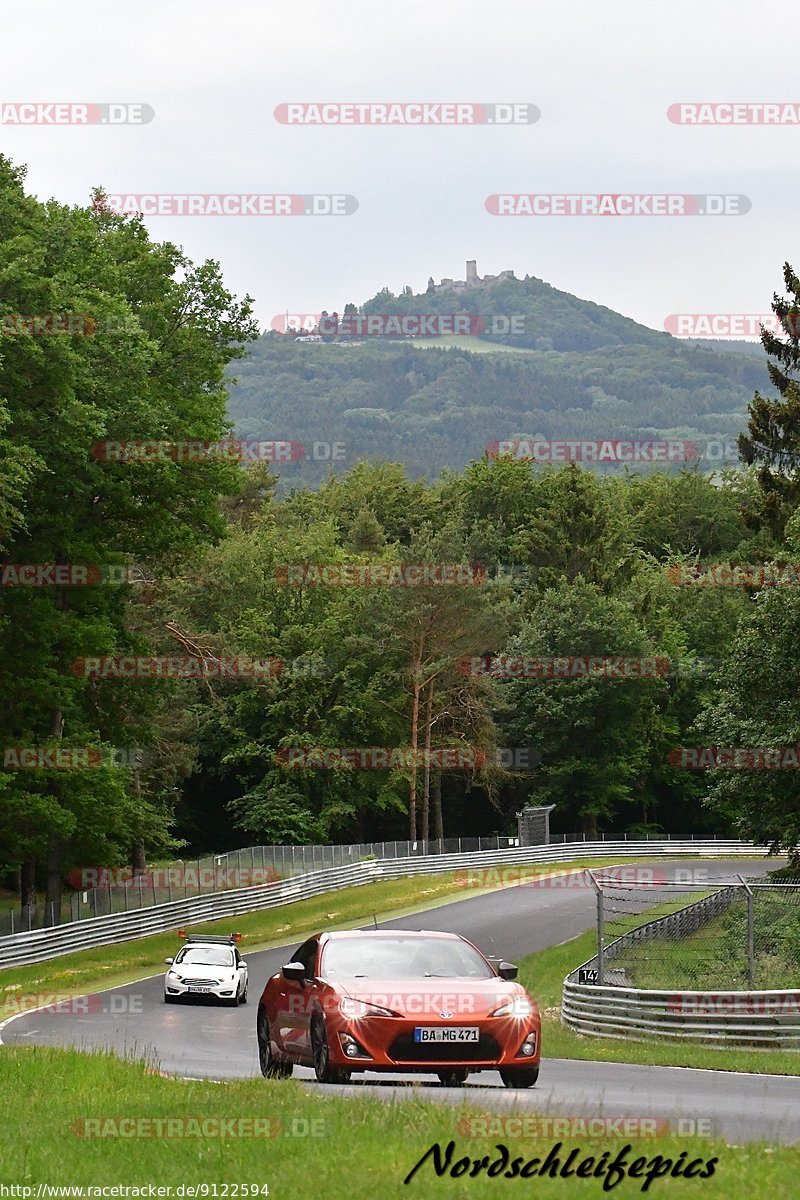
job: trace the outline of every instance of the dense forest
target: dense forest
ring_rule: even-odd
[[[458,470],[483,455],[489,444],[508,439],[682,439],[698,447],[699,465],[708,472],[736,464],[735,452],[723,453],[743,428],[753,391],[767,383],[763,359],[724,342],[684,342],[530,278],[502,282],[466,293],[444,288],[417,295],[407,287],[399,297],[384,289],[359,308],[349,303],[341,317],[326,315],[322,342],[297,342],[294,332],[265,332],[235,369],[229,410],[239,436],[253,440],[287,439],[301,444],[308,453],[282,469],[281,490],[315,483],[362,460],[400,461],[413,477],[435,477],[443,467]],[[357,310],[364,314],[435,314],[459,317],[484,331],[471,336],[430,338],[336,337],[334,331]],[[314,442],[340,443],[339,460],[325,447],[314,448]],[[513,321],[521,333],[492,333],[493,324],[503,327]]]
[[[304,347],[258,336],[249,299],[231,296],[215,263],[192,264],[175,245],[152,243],[141,220],[107,212],[99,192],[88,209],[41,203],[26,194],[23,171],[0,157],[0,315],[8,318],[0,347],[0,624],[3,769],[0,773],[0,874],[29,901],[39,887],[58,909],[64,877],[73,866],[143,862],[187,846],[196,852],[252,843],[346,841],[514,831],[516,810],[527,801],[553,804],[554,831],[735,832],[793,850],[800,840],[797,775],[788,769],[750,769],[684,753],[698,747],[738,748],[755,755],[800,744],[800,589],[800,524],[797,320],[786,320],[787,338],[765,335],[762,361],[684,350],[666,339],[608,350],[609,370],[623,374],[629,400],[667,417],[646,361],[673,362],[672,388],[687,422],[708,379],[707,413],[716,412],[733,385],[750,395],[739,468],[711,477],[699,469],[608,474],[487,457],[473,444],[502,378],[521,415],[534,411],[579,414],[590,367],[577,350],[515,360],[391,347]],[[416,476],[423,463],[379,461],[386,446],[364,433],[369,458],[311,488],[280,489],[269,463],[240,464],[216,455],[122,458],[108,446],[218,444],[231,434],[226,405],[230,371],[266,370],[288,413],[304,411],[315,440],[327,437],[332,396],[342,390],[365,411],[409,412],[408,389],[459,416],[440,436],[454,466],[429,481]],[[26,314],[92,314],[92,330],[34,337]],[[788,266],[775,312],[797,316],[800,284]],[[417,457],[432,441],[424,404],[417,404]],[[303,386],[300,356],[323,351]],[[778,398],[751,393],[767,374]]]

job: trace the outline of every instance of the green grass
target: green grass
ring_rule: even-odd
[[[560,946],[553,947],[523,959],[520,964],[519,980],[537,998],[543,1013],[542,1047],[545,1057],[701,1068],[719,1070],[800,1075],[800,1054],[790,1050],[739,1049],[687,1044],[654,1039],[643,1042],[583,1035],[562,1024],[560,1014],[563,980],[568,973],[593,956],[596,950],[595,932],[591,931]]]
[[[354,887],[280,907],[190,927],[210,932],[242,931],[242,953],[298,940],[315,930],[361,925],[371,920],[374,914],[399,916],[492,889],[466,888],[461,873],[451,872],[437,875],[409,877]],[[108,946],[78,952],[28,966],[0,968],[0,1022],[24,1006],[35,1007],[33,1000],[56,992],[61,998],[116,986],[161,971],[164,958],[176,952],[176,932],[169,932]],[[526,876],[550,874],[562,870],[562,865],[544,864],[524,867]],[[567,869],[610,862],[614,860],[581,859],[567,865]]]
[[[636,987],[655,989],[678,988],[715,991],[748,989],[747,954],[747,916],[744,898],[734,902],[731,908],[699,929],[674,943],[653,942],[630,946],[613,964],[623,966]],[[755,909],[754,932],[755,936],[754,987],[760,990],[800,988],[800,908],[794,895],[769,897],[759,892]]]
[[[394,1197],[532,1195],[562,1200],[575,1195],[603,1196],[599,1178],[577,1187],[575,1179],[531,1178],[520,1188],[504,1186],[485,1175],[437,1178],[428,1161],[405,1187],[402,1181],[432,1145],[456,1142],[452,1162],[461,1157],[497,1159],[499,1143],[507,1146],[511,1157],[544,1159],[557,1137],[467,1136],[469,1118],[484,1116],[475,1102],[455,1109],[426,1101],[423,1086],[414,1098],[394,1104],[379,1103],[354,1093],[346,1097],[307,1092],[299,1081],[244,1080],[221,1084],[166,1079],[150,1073],[142,1064],[124,1062],[111,1056],[48,1048],[13,1047],[0,1052],[0,1117],[3,1129],[2,1182],[36,1188],[38,1184],[91,1186],[268,1185],[270,1198],[316,1195],[329,1200],[390,1200]],[[563,1138],[561,1162],[573,1148],[596,1159],[607,1150],[611,1159],[626,1145],[628,1161],[660,1155],[676,1162],[684,1150],[688,1159],[718,1159],[711,1179],[655,1181],[647,1194],[741,1200],[764,1196],[779,1200],[796,1196],[800,1149],[756,1144],[732,1148],[723,1141],[671,1135],[651,1138]],[[206,1125],[207,1137],[155,1136],[157,1121],[171,1118],[260,1122],[255,1128],[276,1135],[269,1137],[230,1136],[213,1136],[215,1127]],[[111,1131],[108,1120],[133,1119],[126,1136],[86,1136],[86,1131]],[[612,1190],[615,1197],[641,1196],[643,1179],[626,1179]]]

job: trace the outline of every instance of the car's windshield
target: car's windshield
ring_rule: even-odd
[[[494,972],[478,952],[461,940],[408,935],[395,937],[357,937],[330,940],[325,947],[321,967],[321,975],[333,978],[405,979],[434,978],[457,978],[488,979],[494,977]]]
[[[186,946],[179,953],[175,960],[175,964],[190,965],[199,965],[223,967],[232,967],[234,963],[233,951],[227,947],[211,945]]]

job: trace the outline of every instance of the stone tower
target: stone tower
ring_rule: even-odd
[[[466,265],[466,282],[468,286],[476,284],[478,281],[477,264],[476,260],[467,260]]]

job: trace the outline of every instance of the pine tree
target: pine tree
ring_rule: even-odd
[[[769,399],[756,392],[749,408],[748,433],[740,435],[738,442],[740,456],[747,465],[757,465],[756,477],[760,491],[760,503],[744,511],[744,518],[750,529],[767,529],[776,538],[781,539],[787,521],[800,501],[800,380],[796,377],[800,363],[800,280],[787,262],[784,266],[784,281],[788,299],[774,294],[772,306],[785,336],[763,329],[761,340],[768,358],[768,376],[780,395],[778,399]]]

